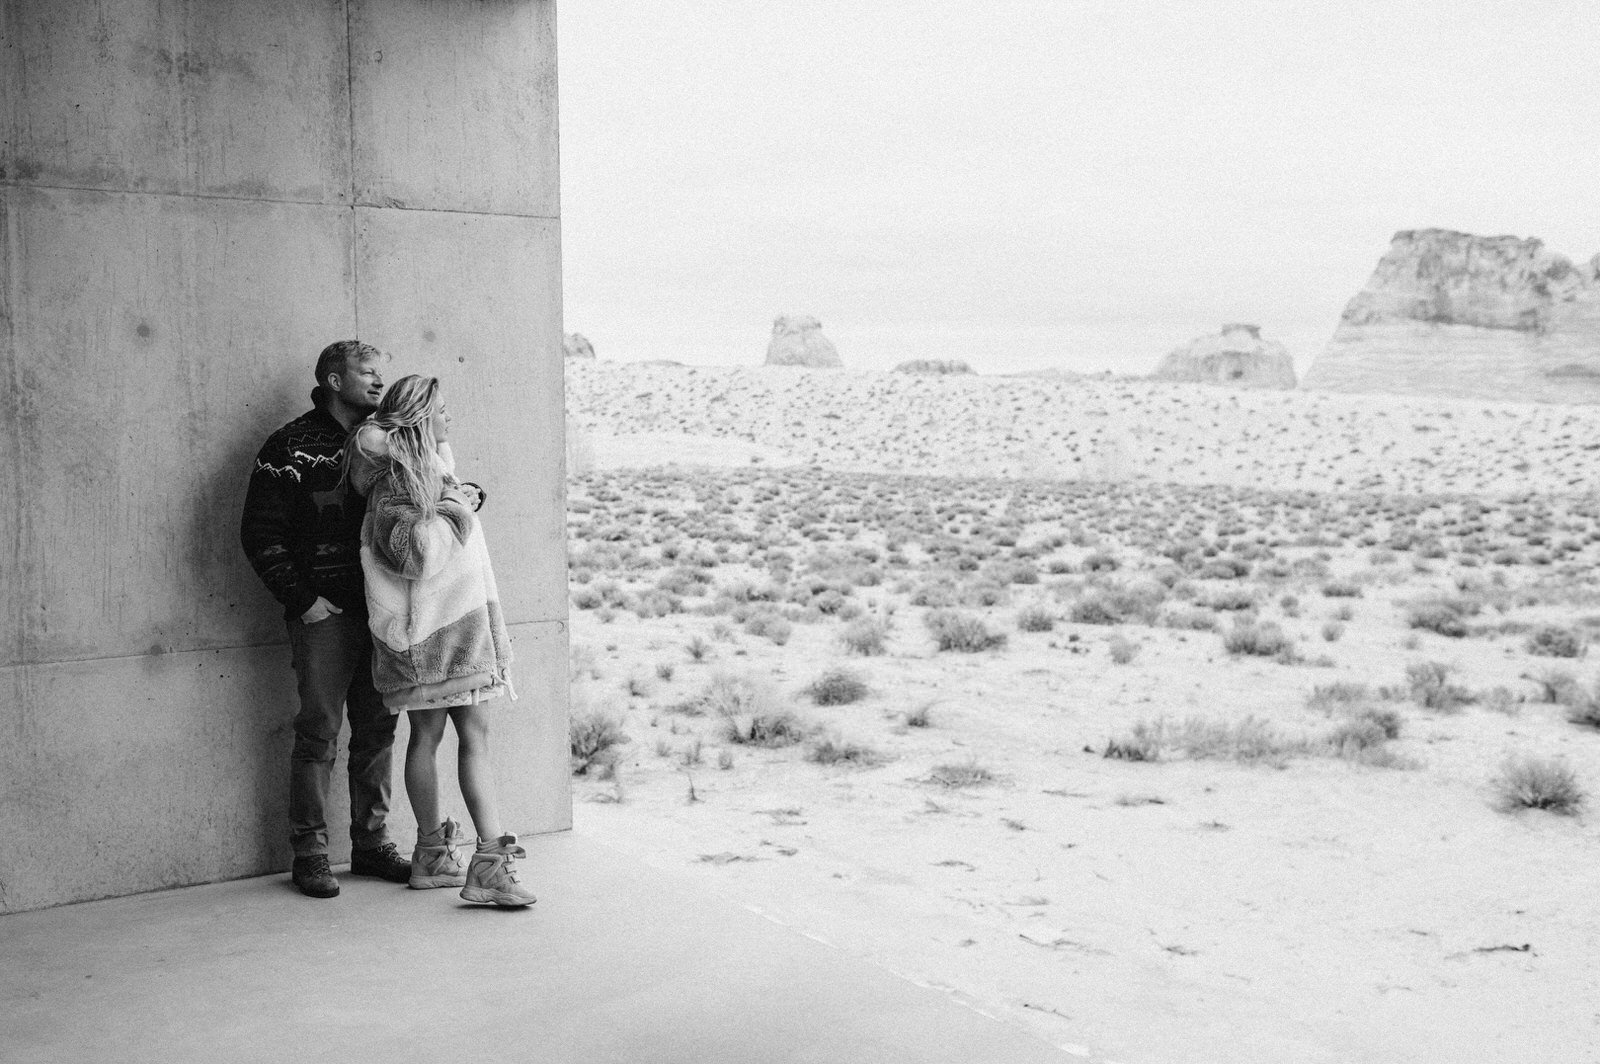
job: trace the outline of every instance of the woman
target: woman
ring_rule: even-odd
[[[391,712],[408,712],[410,734],[405,763],[405,784],[419,830],[409,882],[414,889],[460,886],[463,899],[509,907],[531,904],[535,896],[519,881],[514,862],[526,854],[514,835],[502,834],[488,749],[489,721],[485,703],[513,691],[507,670],[511,655],[487,550],[472,502],[454,474],[448,439],[450,422],[436,378],[411,375],[394,382],[371,418],[355,428],[346,451],[346,471],[355,489],[369,496],[362,532],[361,558],[374,645],[373,682]],[[459,785],[479,839],[469,864],[457,852],[457,824],[441,817],[435,756],[448,719],[457,730]]]

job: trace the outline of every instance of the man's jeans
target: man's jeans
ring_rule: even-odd
[[[385,822],[391,790],[392,747],[398,718],[385,707],[371,680],[372,644],[366,618],[335,613],[311,625],[294,618],[287,622],[301,707],[294,721],[295,737],[291,760],[289,811],[292,850],[296,856],[328,853],[329,843],[326,808],[342,715],[347,706],[352,733],[347,747],[352,842],[355,849],[375,848],[387,841]]]

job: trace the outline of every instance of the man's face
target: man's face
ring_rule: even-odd
[[[352,359],[343,374],[329,374],[329,382],[333,390],[346,405],[356,410],[368,412],[376,408],[382,397],[384,386],[379,359]]]

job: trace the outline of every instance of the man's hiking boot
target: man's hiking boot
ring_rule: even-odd
[[[330,867],[327,855],[321,854],[293,857],[291,875],[294,885],[305,895],[316,898],[333,898],[340,894],[340,886]]]
[[[525,849],[516,844],[516,835],[504,835],[490,844],[480,843],[468,866],[465,884],[459,895],[469,902],[490,903],[504,907],[528,906],[536,900],[531,891],[518,881],[515,861],[526,856]]]
[[[411,862],[400,856],[394,843],[386,842],[378,847],[352,851],[350,874],[377,877],[396,883],[408,883],[411,875]]]
[[[466,862],[457,846],[466,840],[459,835],[460,827],[454,820],[447,819],[431,833],[420,833],[410,863],[409,886],[414,889],[425,889],[463,886],[466,882]]]

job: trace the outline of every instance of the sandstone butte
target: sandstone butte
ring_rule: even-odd
[[[1545,250],[1540,240],[1510,236],[1483,237],[1439,228],[1398,232],[1362,291],[1348,302],[1334,336],[1305,376],[1304,387],[1349,392],[1380,392],[1515,401],[1600,402],[1600,254],[1581,266]]]
[[[766,355],[765,365],[802,366],[816,368],[842,368],[842,363],[835,347],[821,332],[821,324],[815,317],[800,315],[783,315],[775,319]]]
[[[1284,389],[1293,389],[1297,383],[1291,356],[1283,344],[1261,339],[1259,325],[1230,323],[1222,326],[1218,334],[1202,336],[1168,353],[1162,360],[1153,374],[1155,380],[1213,383],[1244,387]]]
[[[918,374],[949,375],[973,374],[974,372],[970,364],[963,360],[947,359],[914,359],[899,363],[894,367],[893,372]]]

